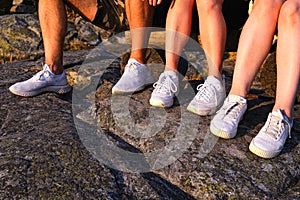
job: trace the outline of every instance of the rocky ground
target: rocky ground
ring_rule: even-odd
[[[35,14],[10,14],[6,15],[0,15],[0,64],[13,61],[27,59],[34,59],[35,57],[44,56],[44,49],[42,37],[38,19],[38,16]],[[72,21],[68,21],[68,27],[65,39],[65,50],[69,50],[88,49],[97,44],[111,35],[111,33],[93,25],[80,17],[76,15],[72,19]]]
[[[205,72],[196,70],[190,63],[185,78],[181,83],[182,89],[173,107],[169,109],[152,109],[148,102],[153,87],[148,87],[144,91],[125,97],[111,95],[111,88],[120,76],[128,55],[124,55],[121,60],[101,50],[95,61],[90,50],[65,52],[65,65],[70,83],[74,86],[73,92],[65,95],[44,94],[31,98],[24,98],[13,95],[8,91],[8,87],[15,82],[27,79],[42,68],[43,58],[22,61],[1,65],[0,84],[0,199],[7,199],[300,199],[299,143],[300,139],[300,104],[295,105],[296,117],[291,139],[288,140],[283,151],[278,157],[269,160],[258,158],[247,149],[251,140],[262,126],[274,102],[273,98],[267,96],[260,88],[260,83],[256,81],[248,98],[249,108],[239,128],[237,137],[232,140],[224,140],[213,137],[208,131],[209,124],[211,117],[198,117],[187,112],[185,108],[192,97],[191,93]],[[104,139],[110,144],[138,156],[143,155],[150,157],[149,165],[143,165],[145,160],[133,157],[126,165],[126,157],[113,157],[115,152],[102,150],[98,151],[95,147]],[[152,64],[153,73],[157,77],[162,68],[163,60],[158,52],[151,50],[148,62]],[[235,54],[229,52],[225,61],[224,71],[228,90],[230,86]],[[169,147],[174,141],[183,151],[175,147],[165,154],[151,154],[151,152]],[[192,62],[197,60],[196,52],[187,52],[187,56]],[[99,135],[94,133],[95,127],[101,127],[102,131]],[[137,173],[126,171],[126,167],[131,170],[135,167]],[[97,61],[98,68],[88,67]],[[121,166],[125,166],[124,171],[117,170]],[[96,136],[100,140],[94,140]]]
[[[43,94],[33,98],[21,98],[10,93],[7,88],[14,83],[29,78],[43,67],[43,46],[37,17],[34,13],[33,7],[23,1],[0,1],[2,6],[6,2],[4,9],[24,14],[4,15],[0,17],[0,56],[6,64],[0,66],[0,199],[300,199],[299,143],[300,139],[300,103],[295,104],[295,121],[291,139],[288,140],[283,151],[278,157],[268,160],[258,158],[248,150],[249,143],[262,126],[274,103],[274,99],[266,94],[263,88],[268,85],[267,89],[273,91],[273,71],[259,73],[248,96],[248,110],[239,128],[237,137],[232,140],[223,140],[212,136],[208,129],[211,117],[199,117],[186,111],[186,107],[195,93],[196,86],[203,81],[207,72],[202,50],[190,48],[186,50],[184,56],[189,62],[182,61],[180,65],[183,74],[180,93],[176,98],[174,106],[169,109],[157,109],[150,107],[148,101],[153,90],[151,86],[141,92],[125,96],[111,96],[111,89],[120,77],[128,57],[129,46],[124,44],[124,38],[116,37],[105,46],[93,48],[96,43],[110,36],[110,33],[96,27],[78,17],[73,21],[68,23],[68,28],[65,44],[66,49],[72,49],[76,46],[91,48],[87,50],[65,52],[64,62],[70,84],[73,86],[73,91],[67,95]],[[148,63],[157,79],[163,68],[163,50],[148,50]],[[235,59],[235,53],[226,53],[224,65],[227,91],[229,91]],[[149,42],[156,47],[162,45],[164,39],[159,33]],[[17,62],[10,61],[25,59]],[[271,74],[265,79],[266,74]]]

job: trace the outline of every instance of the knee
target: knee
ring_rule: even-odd
[[[273,14],[277,16],[278,16],[280,9],[283,4],[285,0],[255,0],[254,3],[252,12],[255,12],[258,16],[263,17],[267,15]]]
[[[194,4],[194,0],[186,0],[180,1],[172,0],[172,5],[171,3],[170,9],[175,11],[176,12],[181,13],[192,12]]]
[[[208,13],[212,11],[219,10],[217,11],[222,11],[222,8],[223,0],[197,0],[197,3],[198,11],[204,13],[202,12],[207,13]]]
[[[300,2],[297,0],[294,0],[290,1],[286,1],[283,5],[281,9],[279,17],[279,21],[282,23],[293,25],[297,23],[300,23]]]

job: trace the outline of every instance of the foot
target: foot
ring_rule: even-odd
[[[251,142],[249,147],[250,151],[257,155],[258,156],[265,158],[272,158],[277,156],[282,150],[286,140],[288,136],[290,136],[292,125],[293,127],[293,121],[289,121],[289,120],[279,108],[277,111],[274,111],[270,113],[266,122],[255,138],[253,138]]]
[[[155,80],[147,66],[143,64],[141,64],[134,59],[129,59],[124,71],[124,72],[121,78],[112,89],[112,94],[123,94],[136,92],[144,89],[147,85],[152,85],[155,81]]]
[[[58,75],[53,74],[50,70],[48,65],[46,64],[45,64],[42,70],[36,74],[31,78],[25,81],[16,83],[8,88],[14,94],[21,96],[28,97],[35,96],[44,92],[54,92],[59,94],[63,94],[68,92],[71,91],[71,87],[67,81],[65,72],[64,70],[62,74]]]
[[[230,95],[225,99],[224,103],[212,120],[210,126],[210,131],[215,135],[222,138],[226,139],[230,139],[235,137],[237,132],[238,125],[244,114],[247,108],[247,106],[246,99],[237,95]]]
[[[215,77],[213,76],[208,76],[204,84],[200,84],[197,88],[198,92],[191,102],[190,103],[187,108],[190,112],[197,114],[201,116],[205,116],[214,114],[217,110],[219,108],[220,108],[226,96],[225,85],[224,79],[221,81]]]
[[[150,102],[151,106],[162,107],[171,107],[173,104],[173,100],[174,96],[178,93],[178,85],[179,85],[178,81],[178,77],[175,71],[166,71],[165,72],[161,74],[158,81],[153,85],[155,89],[154,90],[151,95]]]

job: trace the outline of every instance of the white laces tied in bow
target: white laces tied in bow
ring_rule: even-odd
[[[36,77],[36,80],[41,80],[42,77],[50,77],[50,73],[48,72],[47,67],[48,66],[44,65],[42,70],[33,76]]]
[[[132,63],[128,63],[125,68],[125,71],[136,74],[137,76],[139,72],[139,69],[137,68],[141,67],[139,65],[141,64],[134,62],[130,62]]]
[[[156,92],[164,94],[169,94],[178,92],[177,91],[177,87],[176,85],[170,77],[170,76],[165,75],[161,77],[160,78],[156,83],[154,83],[153,87],[155,88]]]

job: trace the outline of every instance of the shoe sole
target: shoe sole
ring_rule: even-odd
[[[148,86],[154,84],[155,80],[150,80],[152,81],[149,81],[143,85],[140,86],[131,90],[115,90],[113,87],[112,92],[112,94],[117,94],[119,95],[133,93],[138,92],[144,89]]]
[[[187,108],[187,110],[191,112],[200,116],[210,116],[214,114],[215,114],[219,107],[212,110],[206,110],[198,111],[189,105]]]
[[[256,155],[260,157],[268,159],[273,158],[279,155],[281,151],[271,151],[273,152],[263,150],[255,146],[251,140],[251,142],[249,146],[249,150]]]
[[[216,136],[217,136],[224,139],[231,139],[235,137],[236,135],[236,131],[235,133],[231,133],[221,130],[217,128],[211,124],[210,127],[210,132]]]
[[[149,102],[150,104],[151,105],[157,107],[163,108],[170,107],[173,105],[173,99],[168,103],[167,101],[167,103],[160,101],[154,100],[150,98]]]
[[[50,86],[43,88],[40,89],[35,91],[27,92],[17,91],[10,88],[9,87],[10,92],[16,95],[26,97],[30,97],[38,95],[45,92],[54,92],[58,94],[64,94],[70,92],[72,88],[70,87],[72,86],[69,85],[65,86]]]
[[[144,89],[148,86],[154,83],[149,83],[151,84],[147,84],[139,87],[132,90],[125,90],[127,91],[123,90],[112,90],[112,94],[117,94],[119,95],[133,93],[138,92]]]

